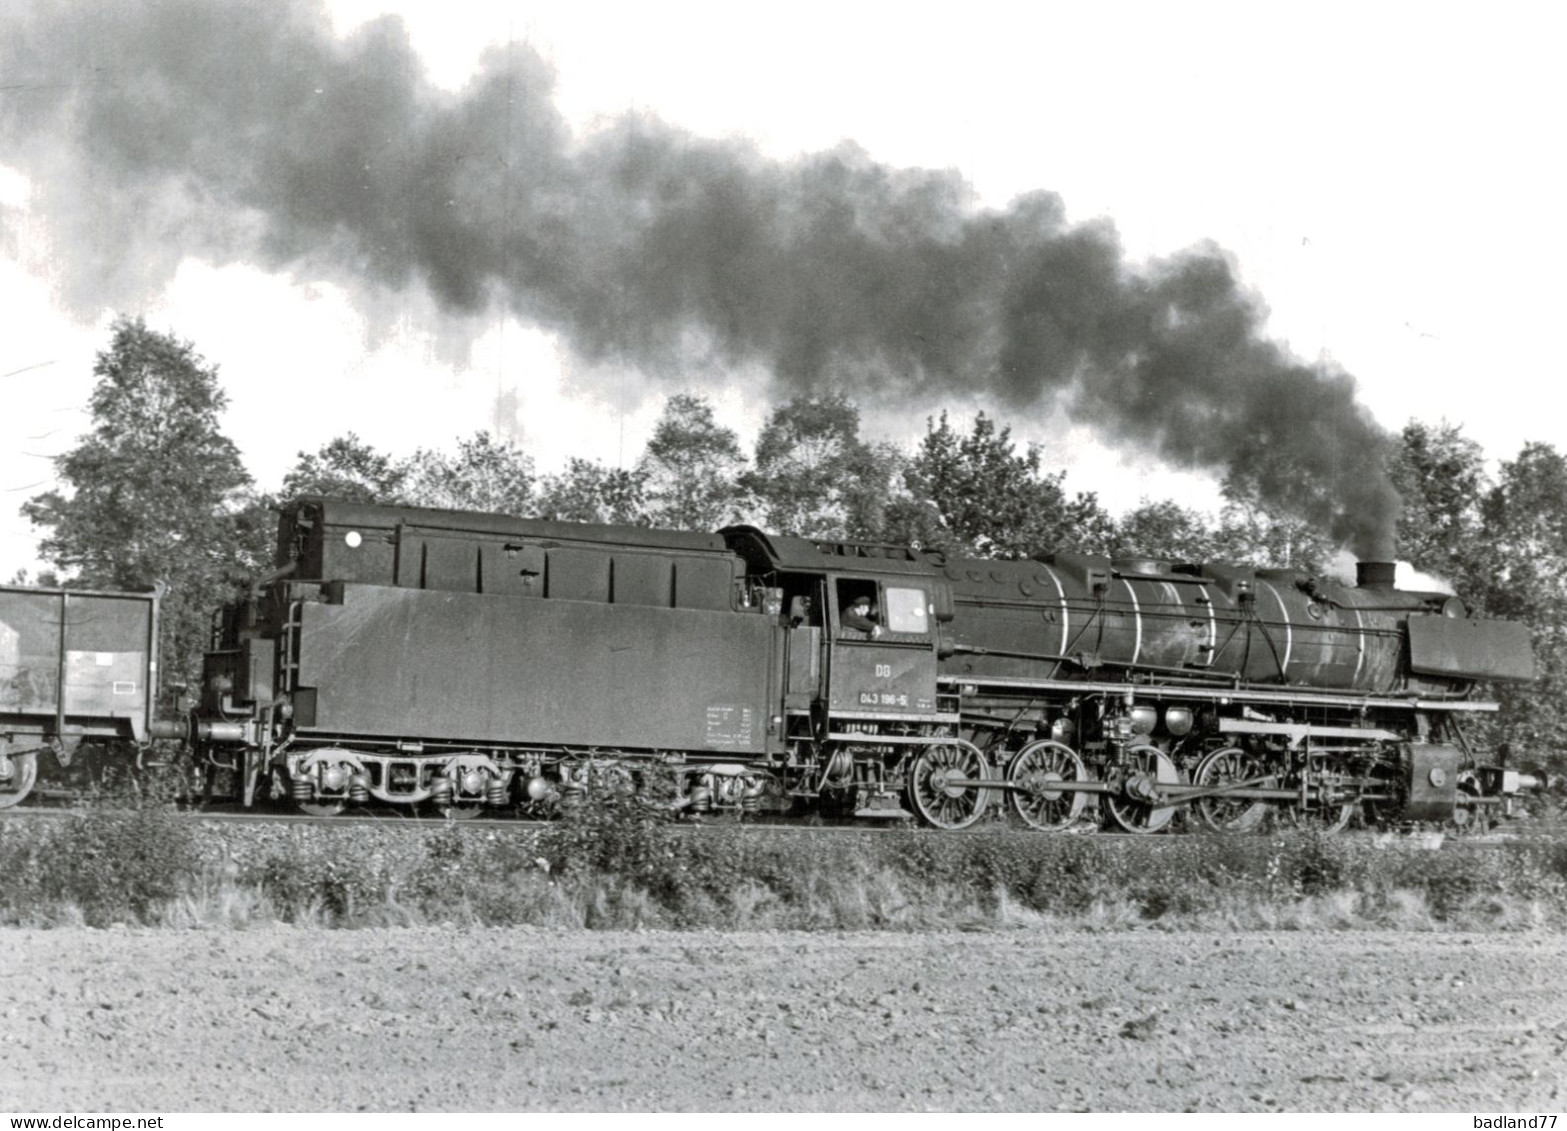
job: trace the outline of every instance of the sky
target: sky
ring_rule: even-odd
[[[1010,232],[1036,250],[1084,224],[1134,277],[1167,278],[1186,257],[1228,266],[1219,307],[1250,303],[1269,363],[1305,382],[1278,402],[1312,451],[1318,373],[1327,435],[1352,437],[1326,463],[1354,460],[1358,425],[1394,432],[1411,418],[1459,422],[1496,462],[1533,440],[1567,446],[1567,417],[1555,407],[1564,367],[1555,332],[1564,301],[1561,14],[1548,5],[966,4],[470,4],[334,0],[321,22],[304,3],[302,42],[391,69],[422,106],[466,105],[505,118],[508,139],[538,127],[495,173],[455,112],[426,144],[477,172],[443,207],[509,223],[522,189],[593,194],[580,222],[592,248],[536,267],[602,256],[605,272],[540,284],[519,265],[544,228],[495,251],[501,301],[441,259],[492,255],[483,222],[433,222],[438,251],[416,247],[418,224],[394,229],[410,248],[387,250],[374,221],[315,207],[312,184],[266,185],[266,169],[181,177],[176,161],[231,160],[247,131],[296,128],[244,114],[244,83],[271,98],[268,70],[308,72],[310,52],[256,50],[212,104],[167,111],[197,124],[179,151],[137,114],[167,90],[144,80],[137,41],[98,5],[62,4],[64,33],[37,36],[32,55],[0,55],[0,353],[0,578],[32,564],[36,537],[16,507],[54,482],[52,461],[86,429],[92,363],[117,313],[178,333],[220,368],[230,405],[223,423],[260,487],[273,490],[297,456],[349,431],[397,455],[497,426],[549,473],[574,454],[626,465],[636,460],[668,393],[704,390],[748,441],[781,392],[846,386],[863,407],[868,435],[912,449],[932,413],[990,411],[1044,449],[1045,464],[1118,510],[1154,496],[1210,507],[1226,452],[1191,440],[1242,386],[1205,387],[1206,418],[1184,408],[1192,373],[1066,395],[1067,383],[1019,394],[1006,345],[985,373],[928,347],[868,345],[887,366],[849,384],[801,320],[856,340],[881,331],[805,301],[790,318],[752,313],[722,291],[669,315],[655,280],[636,290],[637,243],[604,237],[624,202],[587,181],[642,143],[660,160],[705,162],[752,195],[796,210],[833,169],[869,180],[889,224],[925,224],[911,255],[964,240],[986,245],[971,263],[950,258],[952,353],[978,353],[1014,326],[967,317],[959,284],[1007,262]],[[320,137],[300,125],[299,169],[328,168],[339,153],[362,163],[366,209],[403,206],[374,192],[409,171],[377,163],[416,130],[360,105]],[[876,287],[862,260],[791,238],[777,287],[741,276],[734,291],[765,305],[848,272],[856,288]],[[243,13],[283,13],[278,5],[206,5],[218,29],[172,36],[180,52],[200,53]],[[1056,193],[1061,214],[1033,223],[1026,201]],[[1155,354],[1163,347],[1095,338],[1091,350]],[[313,93],[329,100],[344,74],[322,63]],[[646,316],[635,333],[611,322],[629,307]],[[101,98],[91,122],[58,109]],[[557,181],[521,168],[570,161]],[[528,94],[491,97],[500,73]],[[1011,289],[991,296],[1002,311],[1018,305]],[[1047,287],[1029,301],[1073,303]],[[939,197],[926,211],[911,186]]]

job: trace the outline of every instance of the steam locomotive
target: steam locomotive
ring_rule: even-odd
[[[1543,777],[1485,760],[1466,738],[1464,721],[1497,705],[1472,697],[1477,682],[1531,680],[1535,666],[1525,625],[1476,618],[1452,595],[1396,590],[1390,563],[1362,563],[1355,587],[1294,572],[1053,553],[1015,562],[950,557],[913,548],[775,536],[748,526],[694,533],[310,499],[291,502],[280,517],[276,570],[219,612],[189,733],[209,765],[233,769],[244,805],[272,795],[324,816],[367,802],[432,807],[456,818],[494,809],[549,814],[581,797],[595,768],[633,775],[666,766],[678,811],[902,818],[958,830],[1006,808],[1024,825],[1054,831],[1097,820],[1136,834],[1165,830],[1179,813],[1216,830],[1247,830],[1268,817],[1338,829],[1358,811],[1379,822],[1462,821],[1508,808],[1518,791],[1543,786]]]

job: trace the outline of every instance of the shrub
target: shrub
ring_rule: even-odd
[[[0,903],[9,922],[25,922],[49,917],[49,909],[72,904],[88,926],[103,926],[118,922],[139,922],[188,889],[203,871],[194,828],[170,809],[150,808],[130,811],[89,811],[69,820],[28,826],[37,836],[7,835],[0,857]]]
[[[89,814],[56,821],[0,821],[0,921],[15,923],[169,923],[221,927],[275,919],[328,926],[454,923],[587,927],[902,929],[1031,924],[1098,930],[1142,922],[1183,929],[1345,927],[1439,929],[1520,929],[1567,924],[1567,842],[1542,838],[1475,849],[1430,851],[1415,840],[1327,836],[1308,828],[1251,836],[1028,835],[999,827],[955,834],[916,830],[780,831],[721,819],[699,829],[676,824],[648,784],[605,774],[590,782],[584,802],[544,829],[497,829],[444,821],[392,827],[193,824],[167,808]]]

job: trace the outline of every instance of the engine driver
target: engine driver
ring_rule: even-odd
[[[882,628],[876,619],[876,613],[868,596],[861,595],[853,598],[841,617],[841,621],[844,626],[860,630],[873,639],[882,634]]]

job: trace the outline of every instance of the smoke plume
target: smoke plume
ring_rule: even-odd
[[[1152,451],[1171,463],[1231,473],[1271,503],[1322,523],[1361,556],[1389,557],[1398,501],[1381,468],[1387,438],[1359,404],[1348,373],[1299,361],[1259,333],[1264,314],[1219,248],[1200,247],[1132,272],[1108,223],[1067,224],[1059,197],[1037,191],[996,212],[972,209],[955,172],[889,168],[850,145],[790,162],[771,161],[743,142],[705,140],[634,113],[591,135],[576,136],[553,106],[550,68],[525,45],[496,49],[461,93],[429,85],[399,20],[386,17],[338,40],[319,6],[176,0],[135,5],[11,4],[0,15],[0,135],[7,162],[32,178],[34,210],[48,226],[59,294],[84,314],[136,305],[162,288],[186,255],[221,264],[240,261],[348,287],[368,313],[389,296],[424,287],[456,323],[503,310],[561,333],[584,359],[676,375],[698,356],[723,366],[760,365],[774,375],[774,396],[821,387],[898,389],[915,412],[956,393],[988,399],[1013,412],[1062,406],[1115,441]]]

